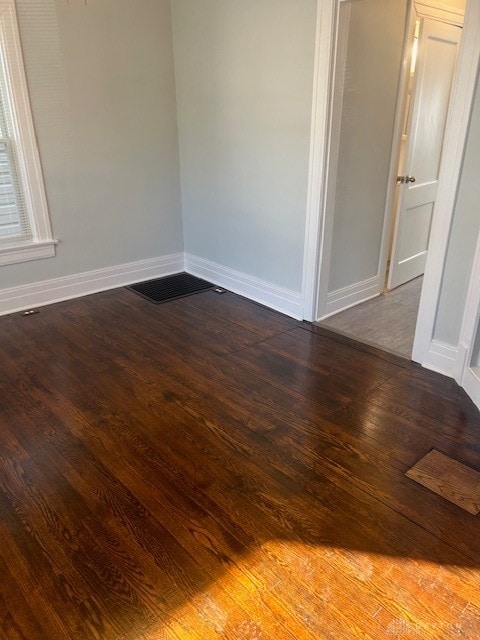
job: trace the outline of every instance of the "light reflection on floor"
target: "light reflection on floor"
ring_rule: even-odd
[[[198,594],[173,614],[168,624],[152,625],[144,635],[127,640],[203,640],[223,638],[233,640],[333,639],[366,638],[377,640],[384,638],[449,638],[480,638],[480,570],[439,566],[431,562],[402,558],[395,558],[344,549],[311,547],[307,545],[273,540],[265,544],[237,564],[226,568],[225,574],[206,591]],[[466,592],[479,594],[476,602],[468,602],[461,596]],[[434,615],[438,607],[444,612],[445,619],[440,620]]]

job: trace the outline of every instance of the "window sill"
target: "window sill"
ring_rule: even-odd
[[[6,244],[4,245],[0,244],[0,266],[47,258],[54,257],[56,253],[56,241],[52,241],[34,242],[26,242],[22,244],[10,245]]]

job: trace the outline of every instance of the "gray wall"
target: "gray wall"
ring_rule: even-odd
[[[170,4],[167,0],[94,0],[85,5],[83,0],[56,0],[17,0],[18,12],[29,87],[54,233],[61,241],[56,258],[2,267],[0,288],[13,286],[182,251],[181,207],[175,89]]]
[[[434,336],[438,340],[456,346],[459,341],[461,327],[470,275],[474,257],[477,238],[480,231],[480,196],[479,179],[480,147],[480,82],[477,88],[463,167],[447,255]]]
[[[350,24],[347,49],[335,200],[332,252],[328,290],[331,292],[376,276],[378,272],[396,108],[399,76],[402,58],[407,4],[407,0],[363,0],[350,3]]]
[[[187,252],[291,290],[299,291],[301,287],[308,171],[315,32],[316,0],[172,0],[177,90],[185,248]]]

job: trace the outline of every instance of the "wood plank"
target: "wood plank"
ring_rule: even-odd
[[[404,474],[413,480],[475,516],[480,513],[480,472],[473,469],[453,459],[438,451],[433,449],[415,465]]]
[[[480,637],[480,536],[479,521],[403,476],[408,467],[434,446],[473,466],[480,449],[480,415],[453,382],[412,365],[305,326],[229,293],[219,297],[210,292],[157,307],[122,289],[50,306],[26,320],[17,315],[0,319],[0,636],[7,638],[63,640],[90,638],[109,640],[133,636],[139,640],[295,639],[380,638],[411,634],[427,638]]]

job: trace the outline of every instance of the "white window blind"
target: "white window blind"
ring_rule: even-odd
[[[4,48],[0,46],[0,242],[16,240],[30,240],[32,236],[31,226],[24,196],[24,187],[20,178],[19,159],[15,137],[12,107],[12,99],[7,81]]]
[[[16,11],[15,0],[0,0],[0,266],[37,259],[42,259],[55,256],[55,248],[56,242],[53,238],[40,159],[35,133],[26,78]]]

